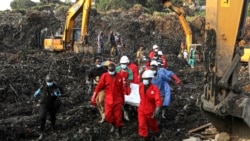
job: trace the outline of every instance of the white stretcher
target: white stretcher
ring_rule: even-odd
[[[125,103],[133,106],[137,106],[138,108],[140,101],[139,88],[139,84],[131,83],[130,85],[131,91],[130,95],[125,95]]]

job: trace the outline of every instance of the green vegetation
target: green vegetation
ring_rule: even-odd
[[[114,9],[119,10],[124,9],[128,9],[132,8],[137,9],[143,9],[144,13],[150,15],[164,16],[165,15],[172,11],[171,10],[165,9],[163,9],[162,4],[158,2],[160,1],[150,0],[96,0],[96,2],[94,6],[92,6],[92,9],[96,9],[100,12],[105,12]],[[30,9],[42,11],[43,10],[53,10],[51,9],[58,11],[66,12],[72,3],[70,3],[70,0],[65,0],[65,4],[59,0],[40,0],[40,2],[36,3],[30,0],[13,0],[10,5],[13,11],[14,10],[22,10],[20,11],[26,10],[30,10]],[[183,2],[187,1],[185,0],[172,0],[172,2],[176,5],[182,6]],[[199,12],[195,12],[195,17],[198,16],[205,16],[205,11],[197,11]],[[206,0],[193,0],[201,5],[204,5],[205,1]],[[190,17],[187,17],[187,20],[191,20],[194,18]],[[248,8],[248,13],[250,13],[250,8]]]
[[[113,9],[127,9],[133,6],[134,3],[133,0],[98,0],[96,3],[96,5],[97,9],[103,11],[107,11]],[[129,1],[131,2],[128,2]]]
[[[31,1],[32,0],[13,0],[10,4],[11,9],[17,9],[15,10],[20,9],[28,9],[36,5],[36,3]]]

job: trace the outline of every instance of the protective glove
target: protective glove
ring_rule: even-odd
[[[160,107],[156,107],[156,108],[152,116],[152,118],[157,118],[160,112]]]
[[[40,88],[38,89],[37,89],[33,95],[35,97],[36,97],[40,94],[41,90]]]
[[[96,106],[97,105],[96,100],[97,94],[98,93],[94,92],[91,98],[91,101],[90,101],[93,106]]]
[[[61,96],[61,94],[60,90],[55,90],[54,92],[54,96],[58,96],[56,97]]]
[[[181,81],[177,76],[175,73],[171,78],[175,81],[177,85],[181,85]]]

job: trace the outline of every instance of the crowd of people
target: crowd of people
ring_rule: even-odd
[[[108,41],[110,53],[110,56],[122,56],[124,52],[126,46],[125,45],[124,39],[122,38],[121,34],[117,32],[115,33],[111,30],[108,37]],[[97,53],[100,55],[102,55],[104,48],[104,44],[105,44],[103,31],[100,31],[97,37]]]
[[[173,71],[167,69],[167,60],[164,56],[158,45],[154,45],[152,51],[145,57],[144,47],[142,45],[136,54],[136,62],[133,62],[132,59],[125,55],[122,55],[119,63],[115,63],[111,62],[105,66],[101,64],[103,60],[99,58],[95,58],[94,63],[95,67],[90,70],[86,83],[93,86],[93,94],[90,101],[93,106],[103,106],[103,108],[100,112],[102,118],[100,122],[101,123],[105,121],[110,124],[110,133],[116,132],[117,138],[122,138],[123,116],[126,121],[130,121],[128,106],[125,102],[125,95],[130,95],[131,91],[130,83],[137,84],[139,88],[139,92],[140,100],[137,108],[138,130],[138,135],[143,140],[149,140],[150,133],[149,130],[151,130],[153,134],[153,138],[161,138],[159,126],[157,121],[160,113],[162,118],[166,119],[166,108],[171,104],[171,93],[170,82],[174,81],[180,91],[181,89],[181,81]],[[58,84],[54,82],[54,77],[52,74],[48,74],[42,87],[40,87],[34,94],[34,98],[42,92],[44,96],[42,106],[41,104],[42,110],[40,115],[41,123],[41,134],[40,138],[42,138],[44,131],[47,113],[50,113],[52,128],[55,129],[56,113],[56,99],[63,94],[63,89]],[[100,53],[103,47],[103,38],[98,36],[98,53]],[[110,36],[111,49],[115,46],[118,47],[114,37]],[[99,99],[100,91],[104,94]],[[111,30],[110,35],[114,34]],[[100,36],[103,34],[101,31]],[[117,47],[118,52],[119,54],[119,50]]]
[[[98,65],[91,71],[89,76],[88,81],[96,82],[96,77],[101,79],[99,79],[98,83],[95,83],[93,96],[91,98],[91,102],[93,105],[97,105],[96,100],[99,92],[103,90],[105,91],[104,106],[104,118],[106,122],[110,123],[111,127],[110,132],[118,131],[116,133],[118,138],[122,137],[123,118],[129,121],[129,115],[125,101],[125,95],[129,95],[131,92],[130,83],[138,84],[139,88],[140,101],[137,108],[138,128],[138,133],[142,140],[149,140],[149,129],[152,131],[155,138],[160,137],[160,132],[157,120],[160,113],[162,113],[161,117],[166,119],[166,108],[170,105],[171,97],[171,89],[169,85],[170,81],[174,81],[178,87],[179,91],[181,88],[181,81],[173,71],[167,69],[167,61],[163,54],[158,45],[154,45],[152,51],[146,57],[145,55],[143,46],[141,46],[136,54],[136,61],[138,62],[133,62],[132,59],[125,55],[123,55],[120,59],[119,65],[111,62],[107,67],[107,71],[101,74],[99,70],[98,72],[100,66]]]

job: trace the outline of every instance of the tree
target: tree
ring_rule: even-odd
[[[11,9],[28,9],[36,5],[36,3],[31,1],[32,0],[13,0],[10,4]]]
[[[60,3],[60,0],[40,0],[41,3]]]

